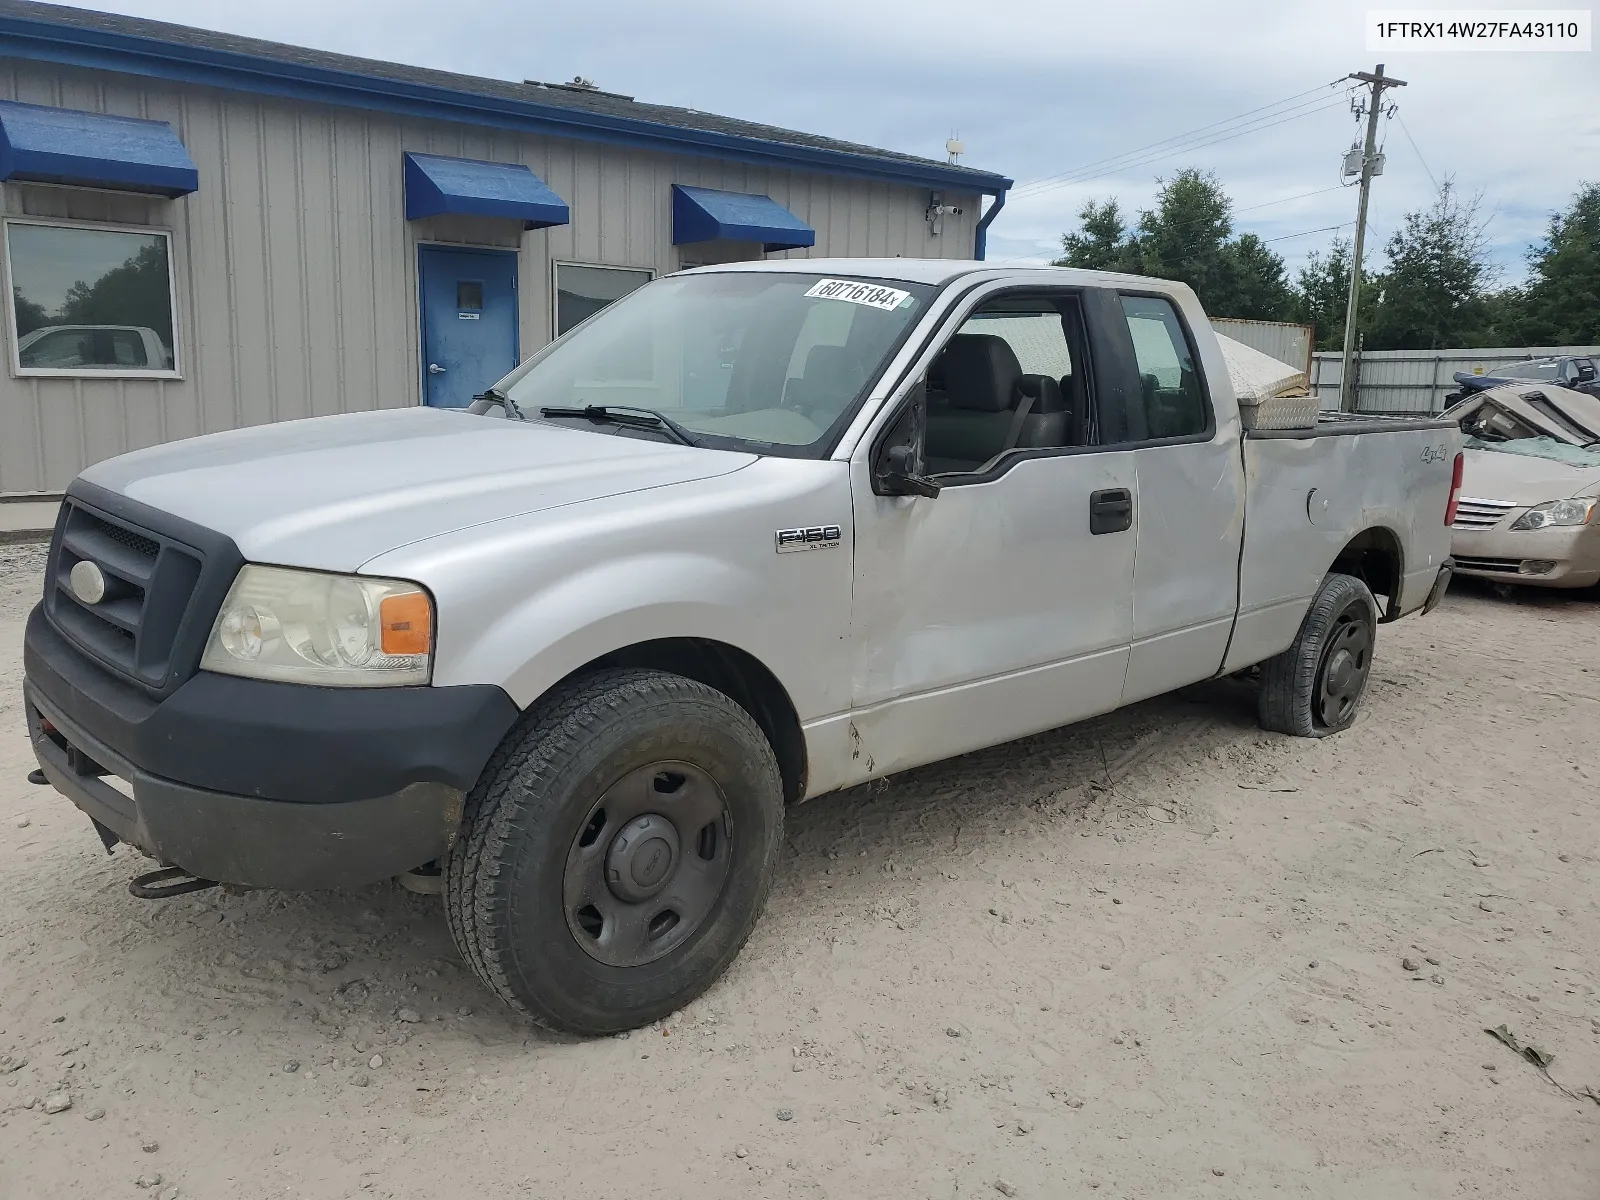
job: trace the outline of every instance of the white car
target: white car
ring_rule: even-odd
[[[171,370],[172,355],[156,332],[148,327],[113,325],[58,325],[38,328],[22,336],[17,343],[18,365],[25,369],[69,369],[98,368],[114,370]]]
[[[27,720],[43,775],[92,818],[107,847],[126,840],[171,867],[134,883],[146,897],[223,882],[284,889],[358,885],[417,869],[442,869],[445,910],[459,950],[489,989],[538,1022],[587,1034],[624,1030],[667,1014],[707,987],[739,952],[760,913],[778,862],[787,804],[1068,723],[1208,678],[1260,665],[1260,719],[1269,730],[1317,737],[1351,725],[1372,667],[1377,625],[1436,603],[1450,576],[1446,512],[1460,468],[1458,429],[1438,420],[1328,418],[1307,428],[1245,431],[1219,347],[1194,293],[1179,283],[1099,273],[899,259],[780,261],[700,269],[648,284],[532,357],[466,412],[388,410],[263,426],[143,450],[93,466],[69,487],[25,645]]]
[[[1499,583],[1557,588],[1584,588],[1600,582],[1600,425],[1600,398],[1549,384],[1519,383],[1484,391],[1447,412],[1467,436],[1463,484],[1452,527],[1452,545],[1457,571]]]

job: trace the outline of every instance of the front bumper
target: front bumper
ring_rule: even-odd
[[[359,885],[402,872],[442,855],[456,836],[464,796],[519,712],[497,686],[336,689],[273,683],[198,673],[160,701],[93,664],[50,626],[41,609],[34,609],[25,635],[25,709],[35,756],[50,782],[94,820],[108,846],[120,839],[203,878],[251,886],[295,889]],[[109,775],[125,781],[126,791],[106,781]]]
[[[1600,524],[1519,531],[1499,527],[1485,530],[1452,529],[1451,550],[1459,574],[1531,586],[1570,588],[1588,587],[1600,581]],[[1505,526],[1526,510],[1521,509],[1510,511],[1501,523]]]

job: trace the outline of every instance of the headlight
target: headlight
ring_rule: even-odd
[[[278,681],[349,687],[427,684],[429,680],[433,617],[429,595],[411,582],[311,572],[248,564],[241,569],[222,605],[199,666],[214,672]]]
[[[1531,507],[1509,527],[1513,530],[1532,530],[1555,526],[1573,526],[1587,524],[1597,502],[1596,498],[1575,498],[1547,502]]]

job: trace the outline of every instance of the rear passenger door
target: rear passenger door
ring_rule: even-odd
[[[1108,440],[1133,451],[1140,502],[1135,551],[1132,642],[1122,702],[1128,703],[1212,676],[1221,668],[1237,610],[1239,557],[1244,525],[1244,484],[1237,415],[1218,420],[1207,386],[1207,373],[1190,323],[1206,320],[1198,305],[1183,304],[1166,294],[1118,292],[1114,305],[1099,310],[1112,323],[1106,339],[1118,348],[1116,361],[1107,368],[1128,374],[1130,400],[1120,429],[1108,430]]]

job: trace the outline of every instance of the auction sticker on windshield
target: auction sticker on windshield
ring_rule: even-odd
[[[912,300],[908,292],[890,287],[847,280],[825,279],[815,284],[804,294],[806,298],[820,298],[840,300],[865,305],[891,312]]]

